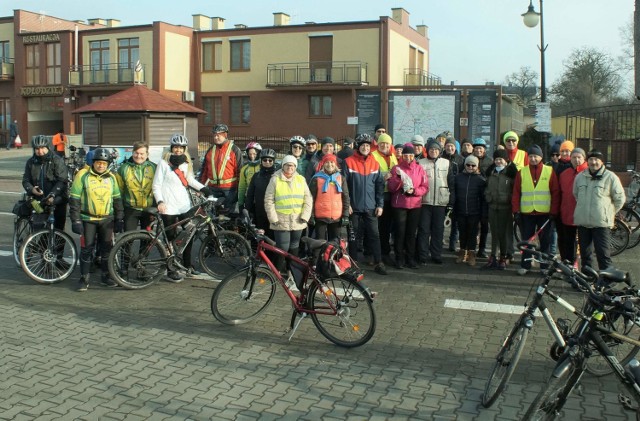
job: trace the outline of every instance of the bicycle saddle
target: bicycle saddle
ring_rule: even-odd
[[[156,207],[148,207],[144,209],[143,212],[146,213],[156,216],[158,215],[158,208]]]
[[[610,282],[621,282],[630,283],[630,274],[622,270],[617,269],[613,268],[607,268],[599,272],[601,278]]]
[[[301,238],[301,241],[309,246],[310,249],[313,250],[322,247],[326,242],[326,240],[322,240],[314,239],[306,236]]]

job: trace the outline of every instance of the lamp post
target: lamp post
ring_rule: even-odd
[[[541,64],[541,93],[540,98],[542,103],[546,102],[546,90],[545,57],[545,52],[547,47],[544,43],[543,9],[543,0],[539,0],[540,13],[536,12],[532,3],[533,0],[530,0],[530,4],[526,13],[522,14],[524,24],[530,28],[535,28],[540,22],[540,44],[538,47],[541,56],[540,60]]]

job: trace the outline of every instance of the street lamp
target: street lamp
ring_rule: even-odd
[[[522,14],[524,24],[529,28],[533,28],[537,26],[540,21],[540,44],[538,48],[541,54],[541,93],[540,98],[542,103],[546,102],[546,90],[545,57],[545,52],[547,47],[544,43],[543,9],[543,0],[539,0],[540,13],[536,12],[532,3],[533,0],[530,0],[530,4],[526,13]]]

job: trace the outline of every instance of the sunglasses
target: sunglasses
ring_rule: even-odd
[[[302,149],[304,148],[300,145],[296,145],[292,146],[292,149]]]
[[[465,164],[466,168],[467,167],[473,168],[477,166],[478,165],[472,164]]]
[[[269,158],[264,158],[260,161],[265,162],[273,162],[273,159]]]
[[[507,139],[506,142],[511,143],[516,143],[516,140],[514,139]]]
[[[552,156],[555,157],[560,157],[560,154],[558,153],[553,153]]]

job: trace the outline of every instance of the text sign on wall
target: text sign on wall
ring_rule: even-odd
[[[358,119],[357,124],[357,133],[366,133],[373,134],[375,126],[381,122],[380,98],[381,98],[380,92],[363,92],[357,94],[357,115]]]
[[[46,34],[26,35],[22,37],[23,44],[30,44],[44,42],[60,42],[60,35],[56,33],[53,34]]]
[[[496,128],[497,101],[495,91],[469,91],[468,96],[468,124],[469,128],[468,135],[468,139],[483,138],[489,147],[488,151],[492,150],[497,137]]]
[[[64,87],[60,85],[56,86],[31,86],[21,87],[20,94],[25,97],[34,96],[61,96],[64,91]]]

